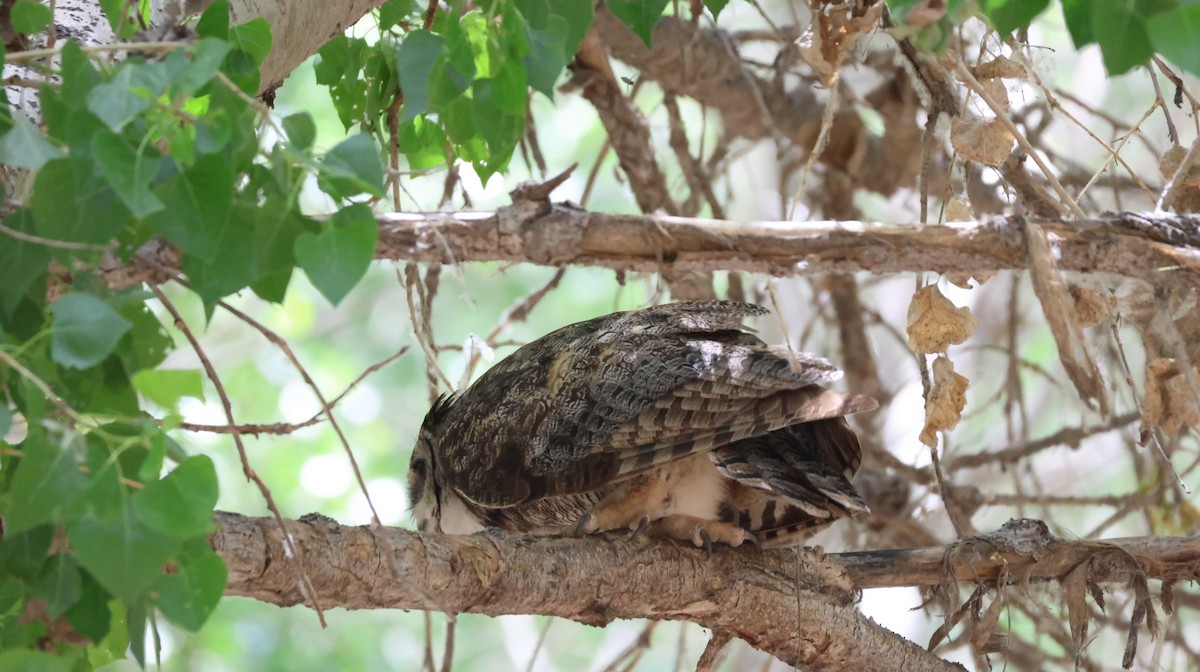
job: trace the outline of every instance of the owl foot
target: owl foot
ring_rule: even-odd
[[[650,522],[650,517],[647,515],[643,515],[638,519],[637,524],[627,539],[631,540],[635,539],[645,532]]]
[[[574,537],[581,538],[598,530],[598,525],[596,521],[596,517],[590,512],[585,512],[579,519],[574,529]]]
[[[681,541],[689,541],[698,547],[702,547],[710,552],[714,542],[738,548],[745,541],[757,542],[752,533],[739,526],[726,522],[702,519],[684,515],[673,515],[654,521],[648,533],[650,536],[665,537]]]

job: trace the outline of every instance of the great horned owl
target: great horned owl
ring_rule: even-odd
[[[489,527],[531,534],[577,534],[625,528],[705,545],[715,541],[736,546],[747,540],[766,546],[792,545],[838,518],[868,509],[849,481],[861,462],[860,444],[842,416],[878,407],[872,398],[832,391],[819,386],[842,375],[826,360],[767,345],[740,324],[744,317],[766,314],[759,306],[727,301],[678,303],[613,314],[564,327],[528,344],[489,370],[464,391],[440,397],[424,420],[411,460],[408,482],[410,506],[420,530],[467,534]]]

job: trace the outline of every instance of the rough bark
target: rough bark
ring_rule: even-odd
[[[739,638],[786,661],[799,661],[809,669],[955,669],[949,664],[880,627],[853,608],[858,589],[903,586],[933,587],[958,582],[993,585],[998,581],[1061,580],[1082,566],[1091,582],[1126,582],[1133,573],[1168,582],[1200,580],[1200,540],[1186,536],[1091,541],[1057,539],[1040,521],[1014,520],[998,531],[945,546],[825,555],[820,549],[753,550],[718,547],[709,558],[700,549],[620,536],[582,539],[517,537],[499,533],[464,536],[418,534],[399,529],[343,526],[320,516],[308,521],[287,521],[288,530],[309,564],[309,575],[324,607],[423,609],[456,613],[553,615],[599,626],[619,618],[684,620]],[[275,520],[219,512],[211,542],[229,566],[227,593],[285,606],[305,603],[294,562],[286,556]]]
[[[491,533],[466,537],[413,533],[393,528],[343,527],[323,520],[312,523],[288,522],[288,530],[309,561],[309,575],[324,607],[424,609],[457,613],[552,615],[600,626],[622,617],[688,621],[743,639],[755,647],[811,670],[948,670],[959,669],[879,626],[854,608],[854,589],[845,572],[818,551],[806,550],[759,553],[719,548],[707,559],[702,550],[663,543],[618,539],[531,539]],[[219,529],[210,539],[229,567],[228,595],[240,595],[283,606],[304,603],[293,561],[285,557],[280,531],[272,519],[218,514]],[[389,568],[388,548],[395,563]]]
[[[744,222],[644,215],[613,215],[593,213],[569,206],[520,202],[495,213],[379,213],[380,239],[375,258],[402,261],[453,263],[489,261],[521,262],[555,266],[573,264],[641,271],[693,271],[740,270],[781,276],[868,271],[878,274],[920,271],[985,275],[998,270],[1027,268],[1028,258],[1022,217],[1003,217],[986,222],[929,226],[838,221],[796,222]],[[1143,280],[1159,288],[1191,289],[1200,281],[1200,215],[1123,213],[1087,220],[1030,219],[1050,237],[1059,270],[1111,274]],[[154,275],[152,266],[132,268],[113,262],[101,270],[110,287],[119,288],[146,280]],[[178,257],[169,247],[156,242],[144,254],[165,267],[178,269]]]

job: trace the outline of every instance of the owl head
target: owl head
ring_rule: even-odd
[[[407,480],[407,489],[410,512],[420,532],[440,531],[439,521],[440,515],[440,491],[435,474],[436,464],[433,459],[431,447],[431,433],[423,426],[412,453]]]
[[[424,420],[412,453],[407,481],[409,508],[419,532],[442,532],[452,534],[469,534],[484,529],[479,515],[469,507],[454,489],[447,483],[443,455],[439,448],[438,427],[452,408],[457,396],[453,394],[439,397]]]

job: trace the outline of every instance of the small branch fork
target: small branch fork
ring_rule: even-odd
[[[397,581],[378,556],[390,546],[397,567],[432,592],[440,608],[452,613],[543,614],[600,626],[620,617],[689,621],[710,628],[721,637],[737,637],[784,660],[799,660],[809,669],[957,669],[948,663],[876,625],[853,607],[858,589],[901,586],[946,587],[962,581],[990,588],[998,583],[1061,580],[1081,570],[1088,582],[1163,580],[1164,596],[1176,582],[1200,580],[1200,538],[1154,537],[1094,541],[1057,539],[1040,521],[1016,520],[999,531],[942,546],[826,555],[818,549],[791,549],[762,552],[719,548],[705,561],[698,550],[650,540],[515,537],[495,531],[471,536],[420,534],[386,527],[381,541],[370,527],[344,527],[323,519],[305,523],[287,521],[287,531],[310,558],[310,577],[328,607],[422,609],[429,597],[413,590],[414,581]],[[219,512],[211,542],[230,568],[227,593],[288,606],[305,601],[297,588],[294,563],[280,562],[279,528],[271,520]]]

